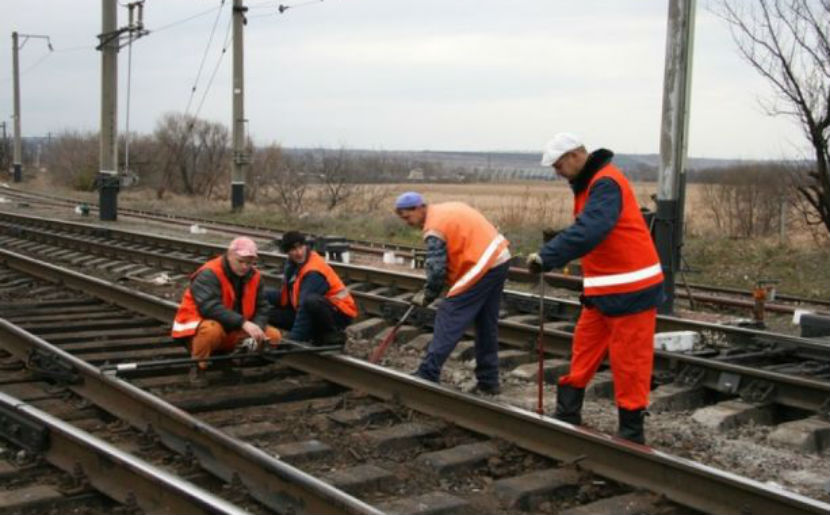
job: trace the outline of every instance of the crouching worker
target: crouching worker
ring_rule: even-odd
[[[357,305],[343,282],[329,264],[316,252],[310,249],[303,234],[295,231],[289,231],[284,234],[280,245],[281,251],[287,254],[288,258],[285,264],[283,283],[279,294],[274,290],[268,290],[268,302],[273,305],[269,313],[268,321],[271,325],[290,331],[284,335],[286,339],[299,342],[311,342],[316,345],[341,345],[346,342],[345,329],[358,314]]]
[[[257,256],[257,247],[254,241],[246,237],[238,237],[231,242],[226,253],[207,262],[192,274],[190,285],[185,291],[173,324],[172,338],[186,339],[193,359],[204,359],[216,354],[225,354],[231,352],[243,341],[252,341],[260,348],[266,341],[274,348],[281,339],[280,331],[266,324],[269,306],[265,297],[260,273],[255,267]],[[208,366],[208,361],[202,361],[190,371],[190,381],[196,386],[206,386],[205,371]]]

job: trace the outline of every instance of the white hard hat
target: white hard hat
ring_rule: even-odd
[[[558,161],[561,156],[568,152],[584,146],[579,137],[573,134],[561,132],[557,134],[545,144],[541,161],[541,165],[545,167],[549,167]]]

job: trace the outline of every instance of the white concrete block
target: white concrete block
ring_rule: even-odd
[[[801,316],[805,314],[809,314],[814,313],[813,311],[804,309],[795,309],[794,312],[792,322],[793,325],[799,325],[800,323]]]
[[[693,331],[676,331],[668,332],[656,333],[654,337],[654,348],[658,350],[663,350],[673,352],[683,352],[692,350],[700,341],[700,334]]]

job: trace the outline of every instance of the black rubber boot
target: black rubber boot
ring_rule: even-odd
[[[554,414],[554,418],[577,425],[581,425],[581,411],[585,392],[584,388],[577,388],[567,385],[559,385],[557,391],[557,402]]]
[[[644,409],[630,410],[619,408],[619,425],[618,436],[625,439],[641,444],[645,444],[644,431],[644,420],[647,413]]]

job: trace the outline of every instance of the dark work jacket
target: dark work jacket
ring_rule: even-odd
[[[622,210],[622,195],[619,185],[611,178],[601,178],[594,183],[588,193],[588,197],[583,210],[577,217],[574,223],[541,248],[540,252],[545,270],[563,267],[569,262],[587,254],[602,242],[615,226]],[[647,289],[629,293],[593,296],[586,300],[587,304],[595,307],[605,315],[613,316],[632,314],[656,307],[664,300],[663,283]],[[583,169],[569,184],[576,195],[585,190],[596,173],[612,160],[614,153],[606,149],[598,149],[590,154]]]
[[[222,263],[225,275],[234,287],[236,303],[231,311],[222,304],[221,284],[219,278],[209,269],[202,270],[191,282],[190,289],[194,300],[203,318],[218,321],[226,331],[239,330],[245,321],[242,312],[241,302],[244,285],[250,280],[253,273],[253,268],[243,277],[238,276],[231,270],[226,257],[222,257]],[[266,326],[269,306],[265,298],[261,280],[257,294],[256,313],[251,321],[264,330]]]
[[[294,322],[289,333],[284,336],[288,339],[295,341],[310,341],[313,335],[312,326],[312,318],[304,307],[304,300],[311,294],[317,294],[324,297],[331,287],[321,272],[309,272],[304,276],[300,287],[300,291],[298,300],[299,306],[289,306],[296,312]],[[288,287],[288,292],[292,291],[300,266],[287,259],[284,271],[285,272],[284,279]],[[289,302],[291,302],[292,295],[289,295]]]

